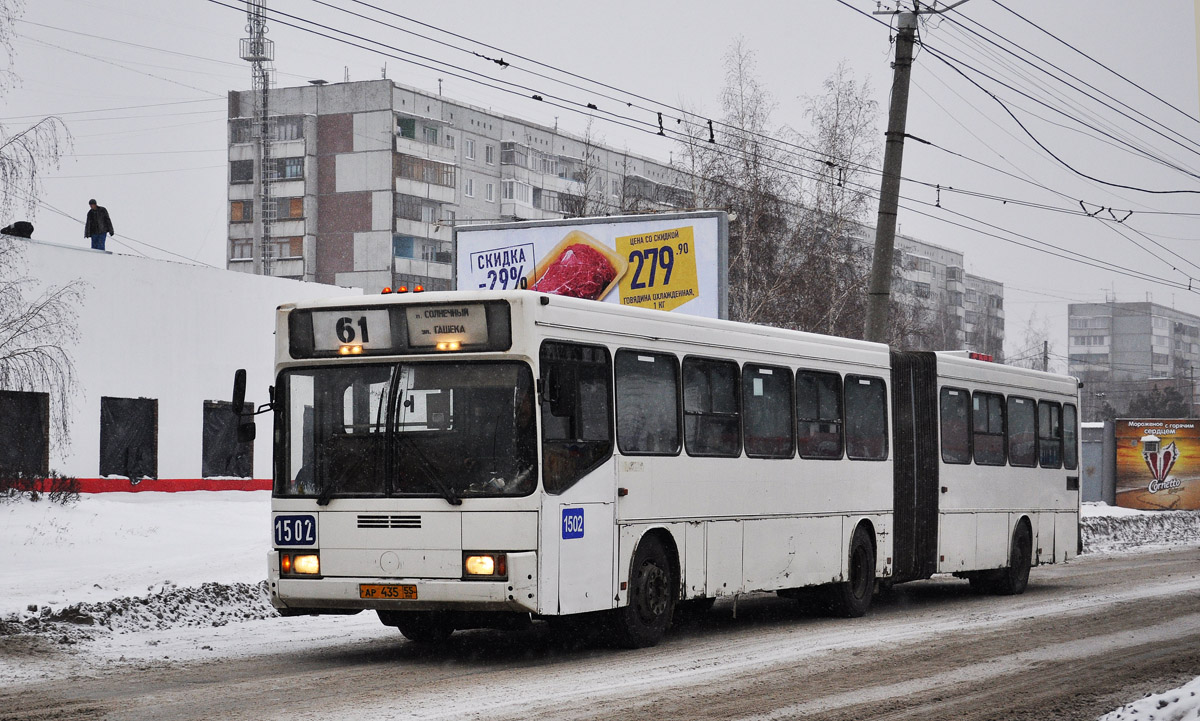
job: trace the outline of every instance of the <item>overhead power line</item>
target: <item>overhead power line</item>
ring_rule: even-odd
[[[352,33],[347,33],[327,25],[286,13],[270,10],[273,15],[288,17],[315,27],[308,27],[284,20],[276,20],[280,24],[370,52],[394,58],[424,68],[448,73],[452,76],[493,89],[525,97],[531,97],[538,101],[587,116],[594,116],[617,125],[650,134],[659,135],[662,128],[655,123],[640,120],[609,111],[601,110],[593,103],[580,102],[563,99],[559,102],[547,100],[547,96],[529,87],[498,79],[430,58],[419,61],[338,36],[339,34],[398,52],[404,52],[386,43]],[[1050,254],[1069,260],[1080,261],[1108,271],[1166,285],[1173,288],[1186,289],[1186,285],[1137,271],[1129,271],[1116,264],[1111,264],[1067,251]],[[1000,236],[905,207],[912,212],[1010,242],[1011,238]],[[820,181],[818,177],[797,172],[797,166],[792,166],[788,172],[794,175]],[[241,12],[241,8],[216,0],[208,0],[214,4]],[[671,129],[668,134],[680,137],[686,137],[684,132]],[[981,222],[964,214],[954,213],[962,218],[975,222]],[[1024,237],[1032,242],[1051,245],[1019,234],[1012,234],[1020,237]],[[455,69],[448,71],[443,67],[434,68],[430,62]],[[713,138],[708,145],[718,145]],[[1010,231],[990,226],[1003,232]],[[922,203],[932,208],[934,204]],[[522,90],[512,90],[515,86]],[[525,94],[532,91],[532,96]]]

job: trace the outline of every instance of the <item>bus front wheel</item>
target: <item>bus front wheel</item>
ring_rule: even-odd
[[[850,544],[848,562],[849,577],[847,581],[835,585],[829,589],[829,606],[836,615],[853,618],[864,616],[871,604],[875,583],[875,568],[876,556],[870,533],[865,525],[859,525],[856,529]]]
[[[672,620],[678,591],[668,554],[661,541],[653,536],[646,536],[639,544],[631,565],[630,575],[628,605],[615,610],[612,617],[615,636],[619,645],[626,648],[638,648],[654,646],[661,640]]]
[[[445,614],[434,612],[400,612],[379,610],[378,614],[382,623],[386,625],[396,627],[404,637],[415,643],[429,645],[436,644],[446,641],[454,631],[454,627],[450,620]]]

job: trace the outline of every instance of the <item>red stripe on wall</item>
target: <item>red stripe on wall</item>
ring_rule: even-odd
[[[80,493],[132,492],[176,492],[199,491],[250,491],[271,490],[272,484],[270,479],[144,479],[134,482],[124,478],[79,478]],[[44,482],[38,485],[41,492],[48,491]]]

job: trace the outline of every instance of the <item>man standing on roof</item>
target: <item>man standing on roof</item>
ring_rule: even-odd
[[[107,235],[115,235],[110,217],[105,207],[98,206],[95,199],[90,199],[89,203],[90,209],[87,214],[85,225],[85,236],[91,239],[91,248],[99,250],[105,250],[105,243]]]

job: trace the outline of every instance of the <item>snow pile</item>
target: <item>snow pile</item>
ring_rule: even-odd
[[[1184,721],[1190,719],[1200,719],[1200,677],[1180,688],[1159,694],[1151,694],[1142,699],[1125,705],[1118,709],[1103,716],[1097,721]]]
[[[1200,511],[1142,511],[1108,506],[1102,503],[1084,503],[1081,515],[1081,527],[1085,553],[1099,553],[1130,550],[1135,548],[1200,543]]]

